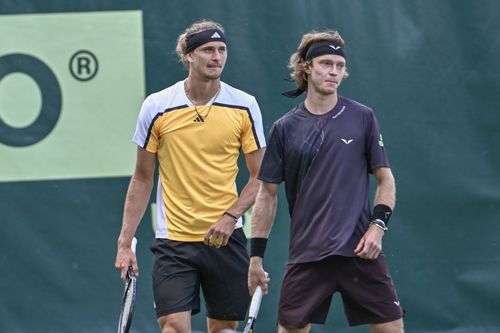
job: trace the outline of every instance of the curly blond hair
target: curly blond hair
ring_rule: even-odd
[[[296,84],[298,89],[307,90],[307,76],[306,69],[312,64],[312,60],[305,60],[304,58],[309,48],[313,43],[321,41],[334,41],[344,47],[345,45],[344,41],[338,32],[334,30],[327,30],[323,31],[312,31],[304,34],[296,52],[291,55],[288,66],[291,71],[290,77]],[[343,79],[347,78],[349,75],[346,69]]]
[[[179,61],[184,64],[189,69],[189,64],[187,60],[187,47],[186,42],[187,38],[195,34],[206,30],[213,29],[218,29],[224,32],[224,29],[221,24],[207,19],[203,19],[193,23],[192,25],[187,28],[183,33],[178,36],[177,41],[176,52],[179,57]]]

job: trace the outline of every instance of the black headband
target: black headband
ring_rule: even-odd
[[[187,53],[191,52],[198,47],[206,43],[214,41],[220,41],[226,43],[225,35],[221,30],[217,29],[208,29],[192,35],[186,38],[186,49]]]
[[[307,61],[319,56],[329,54],[338,55],[346,58],[344,50],[344,46],[339,43],[335,41],[328,41],[323,40],[312,44],[306,49],[301,53],[301,58],[306,61]],[[300,96],[305,90],[305,88],[299,88],[284,92],[281,94],[287,97],[294,98]]]
[[[342,56],[342,57],[346,58],[343,46],[339,43],[335,41],[320,41],[312,44],[307,50],[306,54],[302,58],[307,61],[319,56],[329,54]]]

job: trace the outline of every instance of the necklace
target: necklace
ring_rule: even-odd
[[[213,104],[218,96],[220,92],[221,89],[220,86],[218,90],[212,99],[212,103],[210,104],[207,112],[204,116],[200,114],[200,113],[197,109],[196,104],[190,99],[188,91],[186,89],[185,91],[187,99],[193,104],[194,110],[196,112],[197,116],[193,121],[195,122],[204,123],[207,118],[211,110],[211,108]]]

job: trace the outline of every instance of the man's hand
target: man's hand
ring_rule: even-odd
[[[236,222],[230,217],[224,214],[220,219],[209,228],[206,233],[204,239],[204,244],[208,246],[212,246],[218,248],[226,246],[235,228]]]
[[[382,250],[382,238],[385,232],[375,225],[370,225],[368,229],[365,233],[356,247],[354,251],[357,256],[361,258],[366,259],[372,260],[377,259]]]
[[[121,277],[122,281],[125,281],[126,275],[129,267],[132,266],[132,272],[134,276],[139,276],[139,270],[137,262],[136,256],[130,247],[130,246],[126,247],[120,246],[118,247],[117,256],[115,262],[115,267],[121,271]]]
[[[269,288],[268,287],[270,280],[267,274],[264,270],[262,266],[262,258],[255,256],[250,258],[250,262],[248,276],[248,283],[249,295],[253,295],[257,286],[260,285],[265,296],[268,292]]]

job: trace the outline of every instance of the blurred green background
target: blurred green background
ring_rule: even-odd
[[[227,31],[229,56],[222,80],[256,96],[263,114],[266,133],[275,120],[300,101],[284,98],[279,93],[292,87],[284,78],[288,76],[287,61],[306,31],[329,28],[339,30],[347,44],[348,78],[342,85],[339,93],[372,107],[379,119],[398,188],[398,203],[383,245],[400,298],[407,312],[405,320],[407,332],[432,333],[500,332],[500,178],[498,174],[500,163],[500,63],[500,2],[492,0],[471,1],[433,0],[402,1],[388,0],[280,0],[268,1],[220,0],[118,1],[104,0],[44,1],[12,0],[0,3],[0,332],[115,332],[123,289],[113,264],[125,192],[134,167],[135,147],[130,141],[140,105],[145,96],[184,78],[187,74],[174,53],[177,36],[196,19],[209,18],[222,23]],[[289,219],[284,197],[281,191],[277,217],[264,263],[272,278],[270,295],[264,299],[256,328],[261,332],[275,332],[277,300],[287,254]],[[150,209],[138,231],[138,255],[141,271],[133,332],[158,332],[153,309],[150,274],[152,258],[148,248],[153,237]],[[313,326],[312,332],[369,332],[368,327],[347,328],[339,296],[335,297],[326,326]],[[193,330],[206,331],[204,311],[193,318]],[[34,58],[47,66],[59,85],[42,75],[40,64]],[[81,73],[72,69],[71,57],[85,61]],[[78,58],[82,49],[91,53],[95,58]],[[244,170],[238,178],[240,188],[247,179]]]

